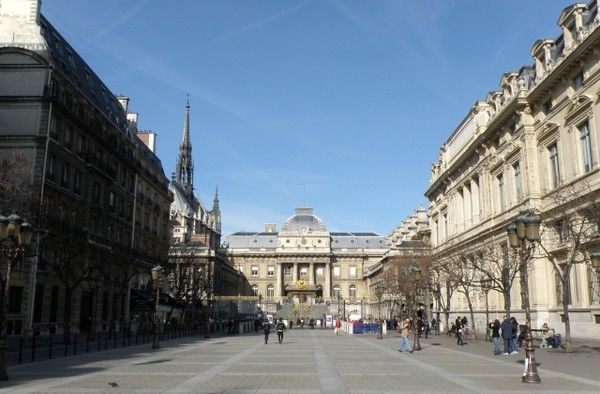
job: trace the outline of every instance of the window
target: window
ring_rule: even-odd
[[[65,187],[68,187],[69,185],[70,171],[70,167],[67,163],[63,163],[62,167],[61,178],[61,185]]]
[[[333,296],[336,297],[340,296],[340,286],[338,285],[334,285],[333,290]]]
[[[573,79],[573,85],[575,89],[575,90],[579,90],[582,86],[583,88],[584,81],[584,77],[583,72],[579,72]]]
[[[546,114],[547,115],[551,112],[552,108],[552,103],[551,99],[548,99],[543,105],[544,111]]]
[[[241,273],[245,272],[244,271],[244,267],[243,265],[239,265],[238,267],[238,271]]]
[[[333,269],[333,276],[335,277],[339,277],[340,275],[340,267],[338,266],[334,266]]]
[[[560,168],[558,151],[557,142],[548,147],[549,158],[550,164],[550,177],[552,188],[556,188],[560,184],[561,180]]]
[[[316,276],[319,277],[323,277],[324,273],[324,268],[322,267],[317,267],[316,270]]]
[[[284,272],[284,276],[291,276],[291,267],[287,266],[286,267],[285,266],[283,270]]]
[[[273,298],[274,300],[274,286],[272,285],[268,285],[267,290],[267,298],[272,300]]]
[[[100,199],[101,191],[101,187],[100,183],[96,182],[94,182],[93,189],[93,197],[92,199],[94,203],[98,203]]]
[[[520,167],[520,163],[516,162],[513,166],[514,182],[516,201],[520,201],[523,195],[522,192],[522,184]]]
[[[349,297],[353,299],[356,298],[356,287],[355,285],[351,285],[349,288]]]
[[[570,238],[569,229],[569,223],[565,219],[561,220],[557,223],[557,228],[556,228],[558,235],[558,239],[560,243],[564,243],[568,242]]]
[[[269,277],[273,277],[275,273],[275,268],[274,266],[271,266],[267,267],[267,276]]]
[[[252,290],[254,296],[258,296],[258,286],[255,284],[251,286]]]
[[[10,286],[9,291],[8,313],[20,313],[21,311],[23,295],[23,286]]]
[[[259,275],[259,271],[258,266],[252,266],[251,269],[251,276],[253,277],[257,277]]]
[[[504,179],[503,174],[501,174],[497,176],[497,182],[499,210],[503,210],[505,209],[505,205],[506,199],[505,201],[504,183]]]
[[[300,270],[300,277],[303,278],[307,277],[308,275],[308,268],[306,267],[301,267]]]
[[[356,271],[357,273],[356,266],[349,266],[349,276],[352,277],[356,277]]]
[[[114,212],[115,206],[115,196],[114,192],[111,191],[109,194],[109,209]]]
[[[55,178],[55,157],[52,155],[48,155],[47,167],[46,171],[48,179],[50,180],[54,180]]]
[[[74,181],[73,190],[75,194],[80,195],[81,193],[81,173],[79,170],[75,170],[74,175]]]
[[[587,121],[580,126],[579,127],[580,137],[581,151],[583,162],[583,169],[584,173],[591,171],[593,164],[592,148],[590,132],[589,128],[589,124]]]

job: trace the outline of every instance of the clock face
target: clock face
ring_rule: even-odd
[[[310,232],[311,231],[309,227],[305,225],[301,227],[300,227],[298,231],[300,235],[308,235]]]

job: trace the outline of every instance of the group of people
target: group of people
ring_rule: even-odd
[[[519,325],[515,317],[509,317],[507,315],[501,324],[498,318],[489,323],[488,327],[491,332],[491,336],[494,347],[494,354],[497,355],[504,354],[502,355],[517,354],[525,334],[526,330],[526,325],[524,330],[519,330]],[[500,349],[500,337],[503,341],[503,353]],[[520,331],[524,331],[521,334]]]
[[[280,316],[275,323],[275,328],[277,335],[279,344],[282,344],[283,341],[284,331],[286,328],[282,318]],[[264,339],[265,345],[268,344],[269,337],[271,330],[271,323],[266,318],[262,323],[262,328],[264,335]]]

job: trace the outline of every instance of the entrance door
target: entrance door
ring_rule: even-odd
[[[83,291],[81,295],[80,312],[80,323],[79,325],[80,331],[88,331],[92,329],[94,305],[93,301],[93,292],[89,291]]]

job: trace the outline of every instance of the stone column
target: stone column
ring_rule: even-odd
[[[298,280],[298,263],[293,263],[292,279],[294,283],[295,282]]]
[[[275,297],[278,298],[282,297],[282,276],[283,272],[282,267],[282,263],[277,263],[275,267],[276,281],[275,293]]]
[[[329,263],[325,263],[325,284],[323,290],[323,298],[328,299],[332,298],[331,297],[331,267]]]
[[[310,263],[309,265],[309,269],[308,278],[309,282],[311,285],[315,283],[314,272],[314,263]]]

